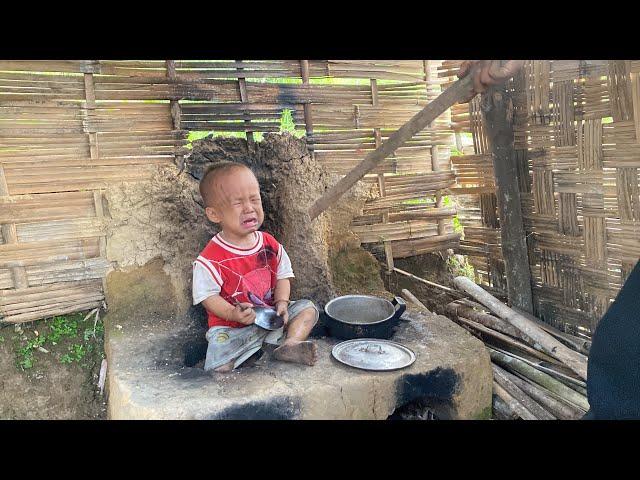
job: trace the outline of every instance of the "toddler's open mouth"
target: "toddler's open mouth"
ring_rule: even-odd
[[[241,223],[243,227],[248,228],[252,228],[257,226],[258,225],[258,221],[256,217],[253,217],[242,221],[242,223]]]

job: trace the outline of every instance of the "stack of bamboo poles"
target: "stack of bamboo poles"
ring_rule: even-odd
[[[494,416],[499,419],[551,420],[557,419],[564,420],[580,419],[589,409],[586,388],[587,357],[591,343],[589,339],[564,333],[528,314],[511,309],[467,278],[458,276],[454,281],[457,288],[474,299],[458,299],[446,305],[445,310],[450,318],[485,343],[490,353],[494,377],[493,404]]]
[[[457,277],[454,281],[456,290],[419,277],[394,267],[394,271],[433,289],[440,294],[436,307],[436,311],[444,313],[452,320],[483,341],[489,350],[494,377],[493,406],[494,418],[501,419],[552,420],[570,420],[582,418],[589,409],[586,393],[586,376],[587,356],[592,343],[589,339],[565,333],[524,312],[513,310],[466,277]],[[429,310],[409,290],[403,289],[402,293],[407,301],[414,303],[428,314]]]

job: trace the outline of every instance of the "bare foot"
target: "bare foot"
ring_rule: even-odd
[[[297,341],[295,342],[286,342],[282,345],[274,350],[274,355],[277,360],[302,364],[309,365],[314,365],[317,360],[317,348],[316,344],[310,341]]]

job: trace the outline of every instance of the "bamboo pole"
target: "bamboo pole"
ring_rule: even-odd
[[[463,326],[467,326],[482,334],[486,334],[503,342],[514,348],[521,350],[534,357],[541,360],[555,362],[555,360],[544,353],[534,349],[511,338],[499,332],[493,330],[483,325],[462,317],[458,316],[454,321],[463,325]]]
[[[428,314],[432,314],[432,312],[416,297],[407,289],[402,289],[401,292],[405,299],[413,303],[422,309]]]
[[[517,328],[528,336],[541,346],[544,352],[561,361],[578,374],[583,379],[587,379],[587,360],[585,356],[568,348],[531,321],[516,312],[501,302],[472,281],[466,277],[461,276],[454,278],[454,283],[459,289],[464,291],[473,297],[488,308],[497,315],[505,320]]]
[[[498,419],[503,420],[515,420],[519,419],[518,414],[513,411],[499,396],[494,393],[492,396],[492,401],[493,413]]]
[[[581,418],[584,414],[583,411],[559,399],[555,398],[553,393],[534,383],[503,369],[506,376],[523,391],[554,415],[561,420],[573,420]]]
[[[525,407],[530,412],[539,420],[555,420],[556,418],[533,399],[531,398],[513,382],[507,376],[505,370],[492,363],[492,367],[494,374],[494,380]]]
[[[422,130],[446,110],[456,103],[463,100],[468,94],[471,88],[473,74],[458,80],[433,101],[424,108],[389,137],[380,147],[368,154],[363,161],[353,169],[335,185],[328,190],[322,197],[315,202],[309,210],[309,215],[311,220],[315,219],[318,215],[337,202],[340,197],[365,175],[390,155],[399,147],[405,143],[417,133]]]
[[[516,312],[521,314],[536,324],[541,328],[561,342],[566,344],[575,350],[586,355],[588,355],[591,345],[591,341],[587,339],[581,338],[561,331],[535,317],[532,315],[517,308],[513,308]]]
[[[508,392],[499,384],[494,380],[493,385],[493,390],[496,395],[513,411],[521,418],[525,420],[535,420],[537,419],[530,411]]]
[[[246,84],[246,78],[239,73],[238,76],[238,82],[240,97],[242,103],[247,103],[249,102]],[[246,133],[246,137],[249,148],[253,148],[254,144],[254,137],[253,132],[250,127],[251,127],[251,120],[249,115],[244,120]],[[237,67],[238,72],[242,72],[244,68],[240,66]],[[237,60],[238,65],[242,65],[242,60]]]
[[[497,317],[481,312],[475,310],[465,305],[462,305],[452,302],[445,306],[445,311],[450,314],[463,317],[476,322],[504,334],[523,340],[528,343],[527,337],[520,331],[512,325]]]
[[[532,381],[544,387],[585,411],[589,411],[589,405],[586,398],[567,386],[563,384],[549,375],[538,370],[524,362],[515,358],[509,356],[492,348],[489,348],[491,359],[495,362],[506,368],[517,372],[528,378]]]
[[[533,362],[506,350],[494,347],[499,351],[524,362],[533,367],[541,371],[550,375],[566,385],[570,386],[580,393],[586,396],[586,383],[573,377],[558,371],[557,369],[565,366],[557,363],[552,363],[548,366],[542,365],[546,362],[542,359],[540,363]],[[571,372],[574,376],[573,372]]]

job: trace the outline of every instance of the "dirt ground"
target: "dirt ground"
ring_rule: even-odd
[[[67,419],[106,419],[106,402],[97,385],[103,352],[101,323],[97,324],[95,337],[93,336],[94,316],[83,322],[86,313],[65,316],[63,321],[42,320],[16,326],[12,325],[0,328],[0,419],[11,420]]]

